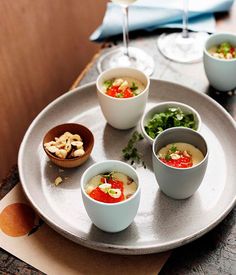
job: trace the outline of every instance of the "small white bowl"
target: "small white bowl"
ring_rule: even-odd
[[[99,75],[96,82],[98,99],[104,116],[108,123],[115,128],[120,129],[128,129],[133,127],[137,125],[142,116],[145,109],[146,104],[149,92],[149,88],[150,82],[148,76],[141,71],[133,68],[122,67],[118,67],[106,71]],[[121,78],[124,77],[131,77],[136,79],[142,82],[145,86],[145,90],[138,95],[130,98],[117,98],[106,95],[102,90],[102,86],[105,81],[114,78]]]
[[[183,112],[187,114],[191,113],[193,114],[196,128],[196,131],[199,131],[201,126],[201,118],[199,114],[195,109],[188,105],[183,103],[172,101],[167,101],[169,102],[165,102],[159,103],[157,104],[144,114],[141,120],[141,130],[143,135],[147,141],[149,141],[150,144],[153,144],[154,139],[151,138],[147,133],[145,129],[145,127],[149,121],[155,114],[166,111],[168,108],[173,107],[179,107]]]
[[[158,135],[153,144],[153,150],[152,157],[153,167],[156,179],[159,186],[162,192],[168,196],[174,199],[185,199],[193,195],[199,187],[203,179],[207,167],[208,159],[208,147],[204,137],[197,132],[191,129],[183,127],[174,127],[164,131]],[[161,148],[169,144],[175,143],[180,142],[191,144],[196,147],[203,153],[204,159],[198,164],[188,168],[177,168],[169,166],[160,160],[157,154]]]
[[[228,60],[224,59],[220,59],[211,55],[208,51],[211,47],[216,46],[224,42],[228,42],[236,47],[236,35],[231,33],[218,33],[210,36],[205,43],[203,60],[205,72],[208,79],[211,85],[216,89],[220,91],[228,91],[234,89],[236,86],[236,58]]]
[[[129,165],[123,162],[114,160],[108,160],[101,162],[97,163],[91,166],[86,170],[82,176],[81,181],[81,189],[83,201],[86,210],[88,215],[93,223],[99,228],[104,231],[113,233],[121,231],[128,227],[134,219],[137,213],[140,201],[141,192],[139,178],[136,170]],[[99,174],[106,173],[110,171],[115,171],[123,173],[133,179],[137,183],[138,187],[135,193],[129,198],[123,201],[116,203],[104,203],[93,199],[87,194],[85,190],[85,186],[91,178]]]

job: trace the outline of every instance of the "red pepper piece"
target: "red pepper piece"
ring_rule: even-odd
[[[191,158],[189,157],[181,156],[179,159],[175,160],[173,159],[167,160],[164,158],[160,158],[161,161],[169,166],[175,167],[178,168],[185,168],[192,167],[193,164]]]
[[[105,193],[98,187],[94,189],[94,190],[90,192],[89,196],[94,199],[101,202],[108,203],[116,203],[124,200],[124,195],[123,190],[124,192],[123,182],[116,180],[111,179],[107,180],[106,178],[101,178],[101,182],[103,183],[107,183],[111,184],[111,188],[118,189],[122,190],[121,191],[121,196],[118,198],[114,198],[107,193]]]
[[[230,53],[233,55],[235,51],[235,48],[233,47],[230,48]]]

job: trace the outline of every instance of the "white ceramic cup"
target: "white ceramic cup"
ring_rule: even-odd
[[[154,139],[151,138],[147,133],[145,129],[145,127],[148,123],[150,119],[152,119],[154,115],[158,113],[165,112],[168,108],[172,107],[176,108],[179,107],[184,113],[189,114],[189,113],[193,114],[194,119],[195,123],[196,131],[199,131],[202,123],[201,120],[201,118],[199,114],[195,109],[188,105],[180,102],[172,101],[165,101],[167,102],[162,102],[157,104],[145,113],[142,118],[140,123],[141,125],[141,130],[144,137],[152,146]]]
[[[182,127],[174,127],[166,130],[159,134],[154,141],[153,146],[153,151],[152,155],[153,167],[156,179],[159,186],[162,192],[168,196],[175,199],[185,199],[193,195],[200,185],[203,179],[207,167],[208,159],[208,149],[207,144],[205,140],[202,135],[195,131],[191,129]],[[188,168],[177,168],[169,166],[161,161],[158,156],[158,153],[160,149],[169,144],[175,143],[178,142],[188,143],[198,148],[204,155],[204,159],[198,164]]]
[[[120,129],[128,129],[133,127],[137,125],[142,116],[144,112],[148,96],[149,90],[150,81],[147,75],[141,71],[133,68],[123,67],[118,67],[106,71],[99,75],[96,82],[98,99],[104,116],[108,123],[115,128]],[[102,86],[105,81],[114,78],[121,78],[124,77],[129,77],[134,78],[142,82],[145,86],[145,90],[138,95],[130,98],[117,98],[106,95],[103,91]]]
[[[88,215],[93,223],[99,228],[104,231],[113,233],[121,231],[128,227],[134,219],[137,213],[140,201],[141,192],[138,174],[137,174],[136,170],[129,165],[123,162],[114,160],[108,160],[102,162],[96,163],[88,168],[84,173],[81,179],[81,189],[83,201],[86,210]],[[114,171],[123,173],[132,178],[136,182],[138,186],[136,191],[131,197],[126,200],[116,203],[105,203],[97,201],[93,199],[86,193],[85,188],[86,185],[91,178],[99,174],[110,172],[110,171]]]
[[[228,42],[236,48],[236,35],[229,33],[218,33],[210,36],[205,43],[203,60],[205,72],[208,79],[211,85],[216,89],[220,91],[228,91],[234,89],[236,86],[236,58],[228,60],[224,59],[220,59],[211,55],[208,51],[211,47],[216,46],[224,42]]]

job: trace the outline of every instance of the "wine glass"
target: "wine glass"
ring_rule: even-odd
[[[204,32],[188,32],[188,0],[183,0],[183,26],[182,33],[163,34],[159,37],[157,41],[158,47],[161,53],[170,60],[182,63],[191,63],[198,62],[202,60],[204,44],[208,36],[208,34]]]
[[[152,57],[142,50],[138,48],[133,47],[129,47],[128,23],[128,6],[137,0],[111,0],[111,1],[120,5],[122,9],[123,13],[123,47],[119,47],[119,48],[105,54],[99,59],[97,66],[100,73],[108,69],[116,67],[133,67],[138,69],[144,72],[148,75],[152,74],[154,70],[154,61]]]

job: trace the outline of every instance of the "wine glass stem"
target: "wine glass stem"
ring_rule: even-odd
[[[123,36],[124,50],[125,50],[124,54],[129,57],[129,52],[128,47],[129,41],[128,24],[128,6],[124,6],[123,9]]]
[[[183,38],[187,38],[189,37],[188,26],[188,0],[183,0],[183,25],[182,36]]]

